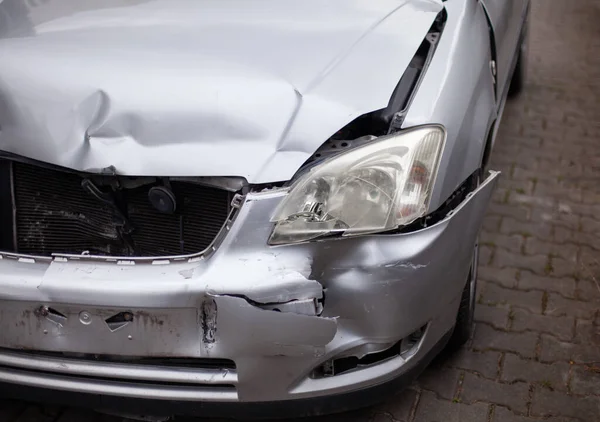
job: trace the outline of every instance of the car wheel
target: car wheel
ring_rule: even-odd
[[[453,332],[449,340],[447,348],[450,351],[455,351],[465,344],[469,339],[473,329],[476,300],[477,268],[479,246],[477,243],[475,246],[468,278],[462,293],[461,300],[454,328]]]
[[[510,84],[509,91],[508,93],[509,97],[514,97],[521,93],[524,87],[526,78],[527,62],[527,47],[528,45],[527,28],[526,28],[521,41],[516,65]]]

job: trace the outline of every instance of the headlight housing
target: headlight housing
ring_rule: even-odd
[[[427,213],[431,190],[436,178],[440,158],[446,137],[445,128],[436,125],[420,127],[381,137],[365,145],[344,152],[312,168],[294,182],[287,197],[280,203],[271,221],[276,223],[269,241],[271,245],[301,242],[333,234],[347,236],[384,231],[408,224]]]

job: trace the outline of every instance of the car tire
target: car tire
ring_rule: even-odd
[[[512,76],[508,93],[509,97],[513,98],[519,95],[523,90],[525,85],[527,70],[527,55],[528,45],[527,26],[526,26],[522,35],[518,55],[517,61],[514,72]]]
[[[524,62],[525,60],[521,51],[519,55],[513,76],[512,77],[509,89],[508,95],[511,99],[517,96],[523,91],[525,81],[526,73],[525,68],[526,66]]]
[[[447,344],[447,350],[450,352],[456,351],[466,343],[470,338],[473,330],[476,300],[477,268],[479,246],[477,243],[474,248],[473,258],[471,264],[469,275],[461,296],[461,300],[453,332]]]

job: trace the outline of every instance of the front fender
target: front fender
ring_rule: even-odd
[[[432,60],[416,94],[402,126],[409,127],[433,122],[443,124],[447,130],[447,140],[445,149],[441,158],[438,178],[432,192],[431,209],[436,209],[475,171],[480,168],[489,131],[497,115],[493,76],[490,69],[491,53],[488,28],[484,11],[477,2],[464,2],[450,1],[445,3],[448,16],[444,30]]]

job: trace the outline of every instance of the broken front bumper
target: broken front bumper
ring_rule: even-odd
[[[497,176],[493,174],[444,219],[431,227],[407,234],[367,236],[278,247],[266,245],[272,226],[268,218],[287,192],[280,190],[249,194],[221,245],[208,259],[108,261],[83,257],[47,260],[4,254],[0,262],[0,383],[101,395],[179,401],[266,402],[324,396],[358,390],[394,379],[411,371],[452,328],[462,290],[467,279],[476,237]],[[409,353],[399,355],[334,376],[315,376],[315,371],[336,359],[385,351],[423,326],[427,329]]]

